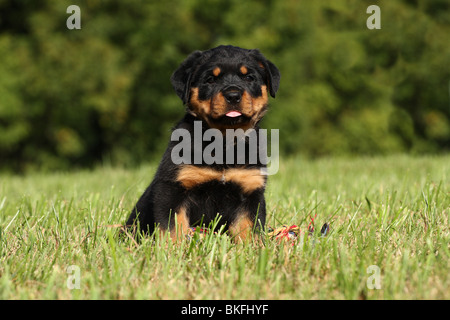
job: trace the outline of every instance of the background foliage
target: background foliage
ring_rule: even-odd
[[[170,135],[170,129],[183,113],[183,106],[171,87],[169,77],[185,56],[194,50],[204,50],[220,44],[231,44],[247,48],[258,48],[279,67],[282,77],[280,89],[264,122],[264,127],[280,129],[280,145],[282,153],[313,156],[349,154],[432,153],[448,151],[450,147],[450,4],[447,0],[385,1],[278,1],[272,0],[258,1],[172,0],[160,1],[118,0],[104,1],[0,0],[0,167],[4,170],[25,171],[31,169],[48,169],[91,166],[104,162],[122,165],[131,165],[160,157]],[[81,30],[68,30],[66,9],[72,3],[81,7]],[[381,30],[368,30],[366,9],[372,3],[381,7]]]

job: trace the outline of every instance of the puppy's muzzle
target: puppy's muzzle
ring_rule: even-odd
[[[236,86],[230,86],[222,90],[222,93],[226,101],[230,104],[235,105],[239,103],[240,103],[243,93],[243,89],[240,88]]]

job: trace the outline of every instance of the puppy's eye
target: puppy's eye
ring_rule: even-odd
[[[255,77],[251,75],[246,75],[245,77],[244,75],[244,80],[248,82],[252,82],[255,81]]]
[[[216,77],[212,76],[211,76],[206,79],[206,83],[211,84],[215,83],[216,79]]]

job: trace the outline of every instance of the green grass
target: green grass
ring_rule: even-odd
[[[299,158],[282,159],[278,174],[270,177],[267,192],[268,225],[296,224],[305,232],[311,216],[315,216],[316,235],[304,238],[293,246],[280,245],[274,240],[266,239],[266,245],[235,244],[225,235],[211,235],[200,241],[186,241],[170,246],[163,242],[144,239],[139,246],[130,239],[119,240],[114,224],[124,223],[131,208],[152,178],[156,166],[151,165],[132,170],[109,168],[69,173],[31,174],[24,176],[2,175],[0,182],[0,299],[450,299],[449,264],[450,156],[426,157],[391,156],[384,158],[333,158],[311,161]],[[69,290],[66,282],[73,275],[66,270],[73,264],[80,269],[80,289]],[[366,270],[373,265],[379,267],[381,289],[368,289],[367,283],[372,274]],[[318,231],[324,222],[330,223],[331,231],[327,237],[320,239]]]

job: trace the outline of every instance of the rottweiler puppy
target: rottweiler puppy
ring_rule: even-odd
[[[255,137],[259,137],[258,125],[267,110],[269,94],[274,98],[280,83],[280,73],[276,66],[268,60],[256,49],[250,50],[232,46],[220,46],[206,51],[195,51],[185,59],[171,77],[171,83],[186,107],[186,113],[183,119],[175,126],[170,143],[164,154],[153,180],[135,205],[126,223],[129,228],[152,234],[157,226],[163,231],[169,231],[172,239],[176,239],[187,233],[189,228],[200,224],[208,226],[219,214],[220,218],[217,228],[224,225],[227,232],[238,241],[247,240],[254,230],[264,230],[266,214],[264,193],[267,177],[264,173],[265,163],[259,159],[254,160],[255,152],[259,154],[259,143],[253,150],[255,140],[249,139],[249,132]],[[180,145],[182,136],[190,140],[181,151]],[[211,148],[212,140],[216,148]]]

